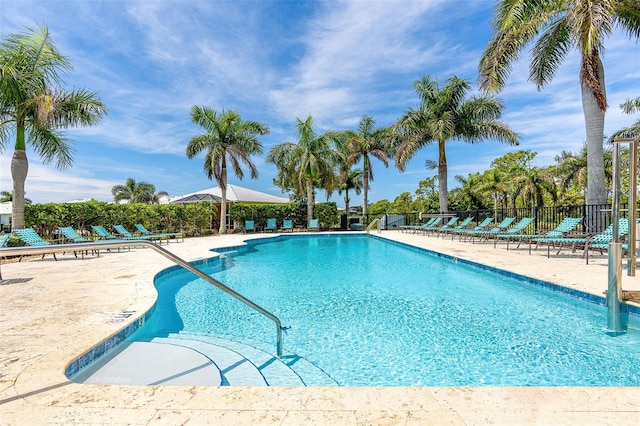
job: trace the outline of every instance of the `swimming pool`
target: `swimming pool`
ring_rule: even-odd
[[[627,333],[614,338],[605,333],[606,310],[604,306],[506,274],[500,274],[404,245],[365,235],[322,235],[318,236],[291,236],[253,240],[199,267],[275,314],[291,328],[285,336],[285,353],[295,353],[321,368],[342,385],[353,386],[637,386],[640,382],[640,328],[637,316],[629,315]],[[211,334],[245,342],[269,345],[275,352],[273,323],[183,269],[174,269],[157,277],[158,301],[154,313],[134,337],[140,339],[173,334]]]

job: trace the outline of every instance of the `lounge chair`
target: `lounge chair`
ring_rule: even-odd
[[[430,232],[434,234],[447,229],[450,229],[458,222],[459,218],[455,216],[449,219],[445,224],[425,230],[425,235]]]
[[[113,225],[114,228],[119,237],[126,240],[149,240],[153,241],[153,238],[150,237],[152,236],[135,235],[129,231],[122,225]],[[157,237],[154,239],[156,240],[159,238]]]
[[[453,229],[450,231],[452,235],[452,240],[454,239],[455,235],[459,235],[459,241],[464,236],[469,233],[475,231],[486,230],[489,225],[494,221],[494,217],[487,217],[480,223],[474,227],[469,229],[465,228]]]
[[[255,226],[255,224],[253,220],[246,220],[245,223],[244,231],[245,233],[250,232],[254,232],[256,231]]]
[[[167,242],[173,238],[178,242],[180,240],[184,241],[183,234],[180,232],[165,232],[153,233],[149,231],[141,224],[135,224],[136,229],[141,233],[139,234],[148,238],[154,237],[161,238],[166,238]]]
[[[445,234],[461,229],[465,229],[474,218],[470,216],[458,224],[458,219],[451,225],[448,223],[436,230],[438,238],[442,234],[444,239],[444,234]]]
[[[47,246],[51,245],[51,243],[42,239],[40,235],[36,231],[31,228],[25,228],[23,229],[15,229],[14,232],[17,237],[22,241],[29,246]],[[57,261],[56,253],[51,253],[56,261]],[[46,254],[43,254],[42,258],[44,258]],[[21,261],[22,257],[21,255],[20,259]]]
[[[78,234],[76,230],[71,227],[58,227],[58,229],[62,234],[64,238],[65,242],[70,241],[74,243],[79,243],[92,242],[92,241]],[[94,250],[91,251],[99,256],[99,250]],[[84,258],[84,253],[89,251],[86,250],[81,253]]]
[[[0,248],[8,246],[7,245],[9,240],[11,239],[12,235],[11,233],[8,233],[0,235]]]
[[[402,232],[406,232],[413,231],[413,233],[417,233],[420,229],[423,229],[428,228],[436,224],[436,221],[441,221],[442,219],[438,217],[431,217],[426,223],[419,225],[410,225],[400,226],[400,228]]]
[[[266,231],[276,232],[277,228],[277,222],[276,218],[271,218],[267,219],[267,224],[265,228],[265,232]]]
[[[318,219],[311,219],[309,222],[308,227],[308,231],[315,230],[315,231],[319,231],[319,226]]]
[[[283,231],[287,231],[287,230],[292,232],[293,230],[293,221],[291,220],[283,220],[283,225],[282,229]]]
[[[556,255],[560,253],[563,246],[570,246],[573,252],[580,246],[584,247],[583,257],[586,259],[586,263],[589,264],[589,251],[594,249],[600,251],[601,255],[607,249],[609,244],[613,238],[613,224],[610,224],[605,230],[597,234],[588,234],[581,236],[570,236],[562,238],[543,238],[539,239],[540,242],[559,247]],[[629,231],[628,219],[624,218],[619,218],[619,236],[621,240],[627,236]],[[550,255],[550,248],[548,248],[548,258]]]
[[[106,240],[120,240],[123,239],[116,236],[115,236],[108,231],[102,226],[98,225],[92,225],[92,228],[97,235],[99,239]]]
[[[517,248],[518,248],[523,240],[529,240],[529,254],[531,254],[531,247],[535,241],[536,249],[541,240],[545,239],[549,241],[557,238],[561,238],[574,231],[582,221],[583,218],[566,217],[553,229],[545,233],[533,234],[523,234],[519,235],[519,242]]]
[[[415,228],[414,230],[414,234],[417,233],[424,233],[425,235],[430,231],[434,229],[442,226],[443,218],[444,217],[436,217],[424,224]]]
[[[479,237],[480,241],[484,240],[488,240],[491,236],[499,233],[504,232],[512,225],[516,218],[514,217],[507,217],[495,227],[488,230],[483,230],[469,231],[468,235],[470,235],[472,243],[475,243],[475,238]]]
[[[5,234],[0,234],[0,248],[5,247],[7,246],[8,242],[12,236],[12,234],[11,233],[7,233]],[[0,270],[0,280],[2,280],[2,275]]]
[[[522,219],[515,225],[513,227],[502,233],[498,233],[491,236],[494,238],[494,248],[497,246],[497,242],[501,239],[507,240],[507,251],[509,247],[509,242],[513,239],[519,239],[525,230],[534,222],[535,218],[533,217],[526,217]]]

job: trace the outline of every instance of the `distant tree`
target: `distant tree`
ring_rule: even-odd
[[[575,0],[539,1],[519,0],[500,0],[496,6],[493,22],[494,33],[480,61],[480,88],[487,92],[494,93],[502,89],[513,64],[527,45],[537,38],[532,50],[529,78],[539,88],[546,86],[552,79],[562,61],[575,46],[583,58],[580,69],[580,81],[586,130],[586,141],[588,148],[588,158],[587,204],[604,204],[606,200],[603,142],[605,113],[607,106],[604,71],[601,56],[604,50],[604,39],[610,35],[615,24],[637,40],[640,36],[640,2],[627,0],[611,0],[605,1]]]
[[[387,199],[383,199],[371,204],[368,209],[370,216],[377,217],[383,215],[391,209],[392,204]]]
[[[336,174],[336,169],[340,161],[340,155],[336,148],[336,133],[329,132],[319,135],[314,132],[312,116],[308,116],[306,120],[302,121],[298,117],[296,126],[298,138],[297,142],[284,142],[273,147],[267,154],[266,161],[275,165],[278,169],[278,174],[274,181],[280,187],[288,190],[293,188],[298,195],[306,194],[307,204],[307,222],[314,218],[315,189],[319,183],[332,180]]]
[[[13,200],[13,192],[5,191],[1,191],[0,194],[0,203],[8,202],[12,202]],[[32,204],[32,200],[25,198],[24,201],[25,205],[30,205]]]
[[[369,215],[367,210],[369,182],[373,181],[374,177],[371,161],[372,157],[377,159],[383,163],[385,167],[388,167],[389,155],[389,148],[392,134],[390,128],[386,127],[375,127],[375,119],[365,114],[361,119],[357,131],[345,131],[347,138],[346,144],[347,154],[347,160],[349,164],[354,165],[362,159],[363,161],[362,173],[363,187],[363,215],[365,218]]]
[[[119,203],[122,201],[126,201],[132,203],[157,204],[160,197],[168,195],[164,190],[157,193],[154,185],[146,182],[138,182],[133,178],[128,178],[124,185],[115,185],[112,189],[112,194],[114,197],[114,202]]]
[[[345,208],[345,214],[349,217],[350,204],[350,200],[349,191],[353,189],[356,194],[360,196],[363,185],[363,181],[362,177],[363,175],[362,170],[358,169],[349,169],[341,171],[340,176],[340,180],[341,184],[338,188],[338,193],[341,194],[344,192]]]
[[[205,151],[204,170],[210,180],[215,179],[221,190],[221,208],[219,234],[226,234],[227,230],[226,224],[227,196],[226,198],[228,167],[229,162],[237,178],[243,179],[244,173],[241,167],[241,163],[249,167],[251,179],[258,179],[258,170],[256,166],[251,160],[251,155],[262,154],[262,143],[257,139],[257,135],[265,135],[269,133],[269,128],[264,124],[255,121],[243,120],[237,112],[223,110],[219,112],[207,107],[193,106],[191,110],[191,118],[194,123],[204,128],[205,132],[192,138],[188,144],[186,150],[187,158],[191,159]]]
[[[440,211],[445,213],[448,209],[447,198],[448,194],[447,173],[446,143],[451,140],[459,140],[473,144],[478,143],[485,139],[492,139],[512,145],[518,145],[518,135],[505,124],[499,121],[504,108],[500,101],[492,97],[481,96],[465,99],[471,87],[468,82],[455,76],[450,77],[445,86],[440,87],[437,80],[427,75],[413,84],[420,99],[419,109],[408,109],[394,126],[402,140],[396,152],[396,167],[402,172],[415,153],[425,146],[434,143],[438,143],[438,171]]]
[[[616,138],[636,138],[636,141],[640,136],[640,117],[635,123],[628,127],[622,129],[614,133],[609,139],[610,141]],[[620,106],[623,112],[627,114],[640,113],[640,97],[633,99],[628,99],[623,103]]]
[[[65,138],[59,130],[79,126],[90,126],[96,124],[108,110],[95,93],[84,90],[66,90],[62,85],[62,80],[59,73],[73,70],[71,62],[58,51],[46,26],[39,26],[36,30],[28,28],[24,33],[10,35],[0,41],[0,152],[4,152],[11,134],[15,131],[16,136],[11,164],[11,174],[13,181],[12,229],[20,229],[25,227],[24,216],[25,194],[24,187],[28,172],[28,163],[26,148],[29,144],[45,163],[55,160],[57,169],[66,169],[73,164],[73,150],[69,140]]]

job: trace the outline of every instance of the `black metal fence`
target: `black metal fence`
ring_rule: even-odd
[[[449,211],[446,216],[456,216],[462,219],[472,216],[474,225],[489,217],[494,218],[494,222],[498,223],[508,217],[514,217],[518,220],[527,217],[534,217],[531,232],[536,233],[552,229],[567,217],[583,217],[581,232],[595,233],[603,231],[612,221],[612,204],[603,204],[601,205],[590,205],[550,207],[482,209],[462,211]],[[438,213],[397,213],[389,212],[380,217],[382,230],[397,229],[405,225],[421,225]],[[628,204],[621,204],[620,217],[628,217]]]

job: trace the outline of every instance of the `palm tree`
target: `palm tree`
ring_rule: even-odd
[[[226,194],[227,186],[228,164],[229,162],[236,176],[240,179],[245,178],[241,163],[249,167],[251,179],[257,179],[258,175],[257,167],[251,160],[251,155],[262,154],[262,143],[257,139],[257,135],[265,135],[269,133],[269,126],[255,121],[243,120],[237,112],[223,110],[219,112],[207,107],[193,106],[191,110],[192,121],[205,129],[205,133],[193,137],[188,144],[186,150],[186,156],[190,159],[206,150],[204,170],[210,180],[214,178],[220,186],[221,192],[221,204],[219,233],[224,235],[227,231],[226,222],[227,201]]]
[[[537,38],[532,50],[529,77],[540,89],[550,82],[561,62],[575,45],[582,57],[580,79],[583,109],[586,126],[586,135],[588,159],[587,204],[604,204],[606,200],[603,142],[604,130],[604,117],[607,106],[604,72],[601,56],[605,38],[611,33],[614,23],[635,38],[640,38],[640,2],[624,0],[565,0],[549,1],[501,0],[496,7],[493,24],[494,34],[481,58],[479,82],[482,90],[492,93],[502,90],[513,63],[527,44]]]
[[[297,122],[296,126],[298,138],[297,142],[284,142],[273,147],[266,156],[266,161],[275,165],[278,169],[278,176],[273,181],[283,189],[292,189],[299,195],[306,194],[307,202],[307,222],[314,218],[315,190],[316,182],[327,182],[333,180],[336,173],[335,169],[340,159],[340,154],[331,146],[337,144],[338,136],[331,131],[318,136],[313,129],[313,121],[312,116],[308,116],[305,122],[296,117]]]
[[[338,193],[341,195],[344,190],[345,210],[347,218],[347,224],[348,224],[350,205],[350,200],[349,191],[354,189],[356,195],[360,195],[363,187],[363,172],[359,169],[349,169],[341,171],[339,180],[340,179],[341,184],[338,188]]]
[[[133,178],[128,178],[124,185],[115,185],[112,189],[112,194],[114,197],[114,202],[118,203],[122,201],[126,201],[134,203],[157,204],[160,197],[169,194],[163,190],[155,194],[155,185],[145,182],[138,182]]]
[[[557,188],[554,180],[548,170],[537,167],[524,167],[513,171],[513,176],[514,194],[520,195],[525,206],[529,205],[532,209],[535,207],[540,207],[544,205],[544,193],[549,194],[554,202],[557,200]]]
[[[640,136],[640,118],[635,123],[628,127],[620,130],[614,133],[609,139],[611,141],[616,138],[636,138],[636,141]],[[623,112],[627,114],[640,113],[640,97],[633,99],[628,99],[623,103],[620,106]]]
[[[13,192],[7,191],[1,191],[0,194],[0,203],[8,202],[12,202],[13,200]],[[24,201],[25,205],[29,205],[32,204],[32,200],[25,198]]]
[[[365,114],[361,119],[359,124],[358,131],[345,131],[346,139],[347,164],[354,165],[362,158],[363,162],[362,174],[363,182],[363,215],[368,221],[368,196],[369,182],[374,180],[371,157],[376,158],[388,167],[391,133],[390,128],[385,127],[375,128],[375,119]]]
[[[554,166],[562,191],[565,192],[571,187],[577,187],[584,196],[585,191],[588,186],[588,175],[587,171],[588,167],[588,149],[585,143],[578,153],[573,153],[569,151],[563,151],[554,158],[557,164]],[[613,157],[611,144],[604,148],[604,167],[606,187],[610,187],[613,179]]]
[[[403,172],[406,165],[420,148],[432,143],[438,143],[438,171],[440,212],[447,212],[447,174],[446,143],[451,140],[459,140],[473,144],[481,142],[484,138],[489,138],[512,145],[518,145],[518,135],[505,124],[499,121],[504,107],[500,101],[492,97],[480,96],[464,100],[470,88],[470,83],[455,76],[450,77],[444,87],[439,87],[437,80],[427,75],[413,84],[421,100],[418,109],[408,109],[394,127],[403,140],[396,151],[396,167]]]
[[[69,141],[62,136],[58,129],[79,126],[89,126],[97,123],[107,111],[95,93],[84,90],[67,91],[61,85],[60,71],[72,71],[71,62],[57,50],[47,28],[40,25],[37,30],[29,29],[24,33],[10,35],[0,43],[0,62],[2,66],[0,85],[0,151],[4,151],[11,133],[15,131],[16,137],[11,165],[11,173],[13,181],[13,229],[24,228],[24,186],[28,172],[28,163],[26,149],[28,143],[46,164],[55,159],[58,170],[70,167],[73,161],[73,151]]]

